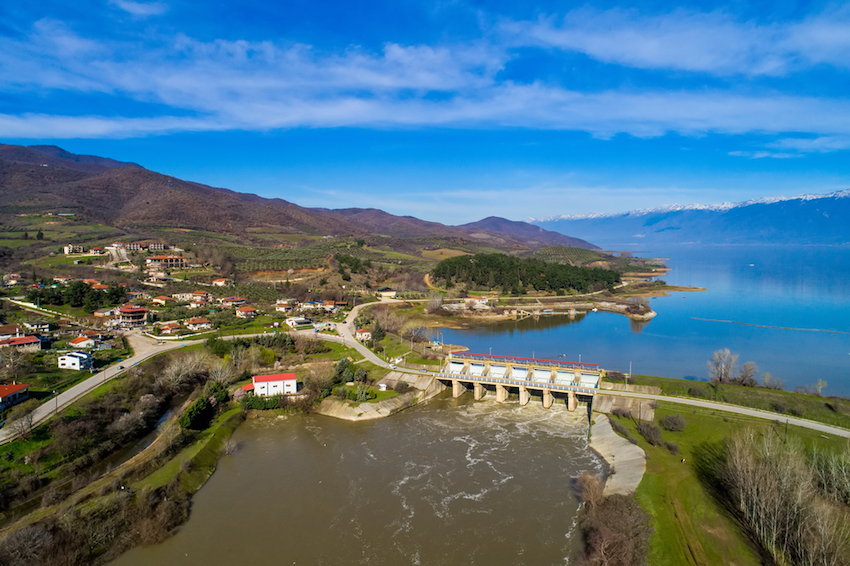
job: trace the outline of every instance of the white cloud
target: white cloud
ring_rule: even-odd
[[[441,46],[387,44],[378,53],[354,47],[339,53],[325,53],[306,45],[283,45],[268,41],[201,41],[182,35],[172,38],[151,38],[155,42],[142,50],[134,43],[95,41],[76,35],[62,23],[42,19],[25,40],[0,38],[0,87],[8,92],[57,91],[106,94],[143,104],[157,104],[156,116],[133,118],[90,115],[76,116],[41,113],[0,115],[0,136],[21,138],[134,136],[181,131],[254,130],[300,127],[439,127],[484,128],[507,127],[585,131],[603,139],[621,133],[642,137],[660,136],[672,132],[689,135],[756,133],[787,136],[773,152],[751,153],[747,157],[787,157],[804,152],[806,143],[828,152],[846,148],[850,133],[850,101],[842,98],[818,98],[771,92],[742,94],[727,90],[609,90],[585,92],[537,82],[518,84],[498,78],[511,56],[510,51],[483,41]],[[660,43],[637,51],[635,57],[660,61],[673,37],[686,41],[686,35],[674,34],[672,22],[655,22]],[[730,68],[741,65],[733,55],[709,55],[693,64],[715,69],[719,60],[731,61]],[[841,41],[836,32],[834,40],[824,39],[823,57],[832,57]],[[712,14],[692,18],[694,28],[705,18],[719,18],[717,27],[732,25]],[[692,33],[708,43],[710,25]],[[623,13],[605,13],[604,18],[624,18]],[[610,21],[615,38],[619,28]],[[162,115],[161,105],[171,109]]]
[[[131,0],[109,0],[110,4],[114,5],[123,10],[135,16],[144,17],[163,14],[169,8],[161,2],[142,2]]]
[[[501,28],[516,45],[530,44],[580,53],[603,62],[638,68],[689,71],[722,75],[782,75],[801,67],[823,64],[846,68],[850,65],[850,9],[845,7],[830,12],[808,17],[800,21],[764,24],[749,21],[741,22],[724,11],[696,12],[681,9],[662,15],[645,15],[633,10],[614,9],[605,11],[585,9],[570,12],[563,18],[551,17],[533,21],[504,22]]]

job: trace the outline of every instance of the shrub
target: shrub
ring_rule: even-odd
[[[197,430],[204,428],[207,420],[210,406],[208,398],[202,396],[190,405],[183,413],[178,420],[179,425],[184,429]]]
[[[676,455],[679,453],[679,447],[677,443],[667,442],[665,444],[667,448],[670,452],[671,454]]]
[[[402,381],[398,381],[394,387],[394,390],[399,394],[403,394],[409,391],[413,387],[409,383]]]
[[[705,388],[701,386],[691,386],[688,391],[689,396],[703,398],[707,397]]]
[[[613,430],[618,434],[628,439],[630,438],[630,434],[627,428],[617,421],[609,420],[610,424]]]
[[[633,416],[630,410],[625,408],[619,407],[614,407],[611,412],[615,416],[622,418],[632,419]]]
[[[676,432],[680,431],[684,429],[686,424],[685,420],[682,416],[677,414],[678,415],[669,415],[665,417],[661,420],[661,426],[666,430],[672,432]]]
[[[772,405],[772,409],[776,412],[780,413],[784,413],[787,411],[787,407],[781,402],[774,402]]]
[[[663,443],[661,432],[660,428],[651,423],[639,422],[638,425],[638,431],[645,439],[645,440],[655,447]]]

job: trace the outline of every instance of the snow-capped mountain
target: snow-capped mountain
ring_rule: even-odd
[[[544,218],[534,218],[525,220],[549,230],[565,233],[611,248],[642,246],[661,243],[738,244],[753,243],[776,244],[850,244],[850,189],[826,194],[770,197],[736,203],[724,203],[712,205],[672,205],[658,208],[637,210],[616,214],[563,215]]]

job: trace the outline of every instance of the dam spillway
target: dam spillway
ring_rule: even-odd
[[[495,388],[496,402],[504,402],[508,396],[508,388],[518,389],[520,405],[526,405],[531,397],[531,391],[542,392],[544,409],[551,407],[556,393],[566,394],[568,410],[575,410],[580,396],[591,402],[599,388],[599,384],[605,371],[596,364],[575,362],[503,356],[499,355],[451,352],[447,356],[436,379],[451,383],[453,396],[458,398],[472,385],[475,400],[481,400],[489,388]]]

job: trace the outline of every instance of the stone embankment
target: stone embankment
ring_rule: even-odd
[[[386,376],[378,382],[393,388],[400,382],[404,381],[412,386],[413,390],[382,401],[355,403],[350,401],[333,398],[326,398],[319,406],[316,412],[328,416],[345,420],[354,421],[369,420],[386,417],[415,404],[430,399],[447,388],[429,374],[413,374],[395,371]]]
[[[607,415],[594,413],[593,418],[590,447],[606,461],[608,470],[603,494],[607,496],[616,494],[629,495],[633,494],[639,485],[646,470],[645,452],[640,448],[614,432]]]

